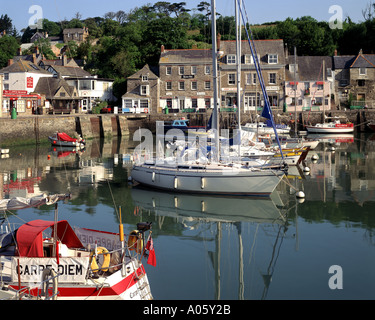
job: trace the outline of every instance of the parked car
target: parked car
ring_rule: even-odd
[[[113,108],[112,106],[108,106],[103,108],[100,110],[100,113],[113,113]]]

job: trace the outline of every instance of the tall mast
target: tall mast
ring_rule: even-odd
[[[241,97],[241,20],[240,16],[241,4],[241,2],[239,6],[238,1],[239,0],[234,0],[235,2],[236,25],[236,53],[237,75],[237,99],[238,121],[238,128],[241,129],[241,119],[240,115]]]
[[[211,0],[211,11],[212,19],[211,17],[212,23],[212,43],[213,77],[213,88],[214,94],[213,98],[214,102],[214,108],[212,118],[212,128],[214,129],[215,139],[216,151],[214,155],[216,161],[220,160],[219,159],[219,114],[218,110],[219,106],[218,91],[218,77],[217,73],[218,69],[217,54],[217,45],[216,22],[216,0]]]

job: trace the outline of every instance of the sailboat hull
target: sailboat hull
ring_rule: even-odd
[[[133,180],[143,185],[154,188],[176,192],[202,194],[246,196],[269,196],[274,190],[285,173],[280,170],[253,170],[245,168],[238,168],[215,165],[209,167],[199,166],[184,166],[150,165],[145,164],[133,166],[132,175]]]

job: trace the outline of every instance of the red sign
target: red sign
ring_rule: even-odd
[[[17,94],[21,95],[23,94],[27,94],[27,91],[25,90],[5,90],[4,89],[3,94],[13,94],[17,95]]]
[[[31,77],[27,77],[27,88],[33,88],[33,78]]]

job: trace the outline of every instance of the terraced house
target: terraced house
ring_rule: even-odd
[[[209,108],[213,107],[213,89],[212,66],[212,50],[198,49],[167,50],[162,46],[159,64],[160,88],[160,104],[158,110],[159,113],[168,108],[169,112],[202,112]]]
[[[285,53],[283,40],[254,40],[257,57],[262,70],[262,74],[270,102],[270,105],[274,107],[282,107],[284,100],[285,62]],[[237,106],[237,77],[236,72],[237,68],[236,41],[221,41],[219,35],[218,39],[219,63],[219,89],[221,101],[221,108]],[[241,43],[241,53],[240,57],[241,69],[240,85],[242,98],[241,109],[245,111],[255,110],[263,106],[263,98],[254,62],[248,42],[243,40]]]

